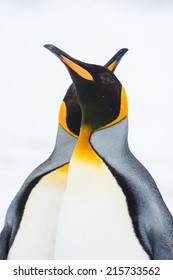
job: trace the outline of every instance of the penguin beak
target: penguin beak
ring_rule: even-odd
[[[120,49],[105,65],[105,67],[109,69],[110,71],[114,72],[114,71],[124,55],[128,50],[127,48],[124,48]]]
[[[71,69],[78,74],[78,75],[87,80],[93,81],[94,80],[92,76],[84,67],[84,63],[81,62],[75,59],[67,54],[63,51],[53,45],[49,44],[47,44],[43,46],[49,50],[62,61],[69,70]]]

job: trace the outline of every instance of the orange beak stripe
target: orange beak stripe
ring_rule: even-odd
[[[93,81],[93,78],[91,74],[86,70],[69,59],[62,55],[61,54],[61,58],[64,63],[78,74],[78,75],[87,80],[89,80]]]

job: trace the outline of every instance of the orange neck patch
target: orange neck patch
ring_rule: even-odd
[[[102,160],[96,153],[93,149],[90,143],[90,137],[93,130],[90,127],[86,126],[82,126],[80,131],[80,135],[76,146],[73,154],[73,158],[82,161],[86,162],[90,164],[94,164],[98,166],[101,166],[103,162],[102,161]]]
[[[77,138],[79,137],[70,130],[69,129],[67,125],[66,119],[67,117],[67,111],[65,102],[63,101],[61,104],[59,112],[59,122],[62,127],[71,135],[76,138]]]

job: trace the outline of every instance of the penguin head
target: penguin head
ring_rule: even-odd
[[[128,108],[127,104],[127,100],[125,91],[120,82],[117,78],[113,73],[120,60],[127,50],[128,49],[122,49],[114,56],[111,59],[105,66],[101,66],[82,62],[73,58],[61,50],[52,45],[45,45],[45,47],[55,54],[64,63],[68,70],[70,74],[74,84],[75,94],[77,94],[77,99],[81,108],[82,112],[82,126],[86,126],[90,127],[92,131],[103,128],[103,127],[112,125],[122,120],[127,114]],[[70,124],[68,120],[68,126],[70,125],[74,130],[74,125]],[[63,100],[69,102],[68,97]],[[66,108],[68,108],[67,103],[66,104]],[[71,98],[69,95],[69,99]]]

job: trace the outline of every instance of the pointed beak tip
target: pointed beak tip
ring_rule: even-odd
[[[127,48],[122,48],[116,55],[116,60],[118,64],[122,58],[128,50]]]
[[[44,47],[54,54],[56,56],[61,59],[61,54],[62,56],[63,51],[62,51],[55,46],[51,44],[46,44],[42,47]]]
[[[54,47],[53,45],[49,44],[45,44],[43,47],[51,51]]]
[[[128,48],[122,48],[120,51],[123,56],[128,50]]]
[[[129,49],[128,48],[124,48],[124,52],[126,53]]]

